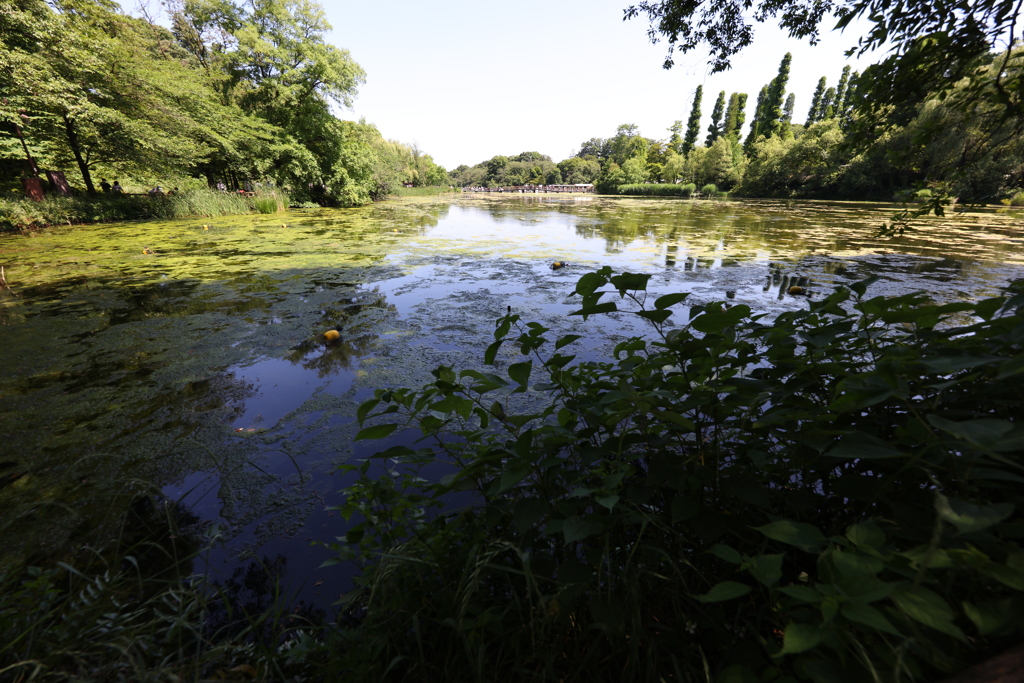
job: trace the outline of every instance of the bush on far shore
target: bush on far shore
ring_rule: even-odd
[[[14,231],[37,228],[53,225],[148,219],[167,219],[202,216],[206,217],[243,214],[252,212],[271,213],[289,206],[288,196],[279,190],[250,197],[203,188],[186,190],[163,196],[107,194],[66,197],[48,195],[41,203],[26,198],[0,199],[0,231]]]
[[[617,189],[617,194],[624,195],[655,196],[667,196],[690,197],[696,190],[696,185],[692,183],[686,184],[661,184],[644,183],[640,184],[629,184],[619,185]]]

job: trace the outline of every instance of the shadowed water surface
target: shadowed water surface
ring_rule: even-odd
[[[612,315],[584,322],[566,315],[579,306],[572,288],[580,275],[602,265],[651,274],[652,291],[690,291],[692,303],[729,299],[769,313],[806,307],[806,299],[787,295],[787,285],[804,278],[812,297],[873,274],[881,278],[868,293],[894,295],[922,289],[941,302],[993,295],[1011,279],[1024,276],[1024,221],[1019,213],[977,212],[951,220],[923,220],[919,231],[891,241],[872,237],[892,207],[857,204],[790,202],[714,202],[577,197],[467,197],[406,199],[369,207],[219,219],[96,225],[0,238],[0,258],[12,290],[0,292],[0,529],[7,541],[0,550],[0,563],[60,556],[75,544],[104,542],[133,496],[161,490],[222,527],[225,544],[210,555],[210,568],[229,570],[251,554],[288,556],[292,586],[307,600],[332,601],[346,586],[343,572],[315,569],[329,554],[310,540],[332,540],[345,526],[328,507],[345,482],[331,473],[340,462],[370,454],[369,446],[352,447],[355,409],[376,387],[421,385],[436,365],[479,366],[495,320],[509,308],[554,330],[588,335],[577,344],[583,354],[601,354],[626,335],[644,332],[633,320]],[[321,334],[330,327],[340,330],[340,342],[325,346]],[[557,259],[572,265],[554,272],[548,265]],[[515,361],[507,349],[498,363]]]

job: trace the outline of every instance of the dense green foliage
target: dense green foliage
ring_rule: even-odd
[[[679,326],[669,322],[687,294],[646,295],[647,275],[615,274],[605,269],[584,276],[577,285],[583,318],[619,311],[651,326],[652,335],[619,342],[612,358],[584,362],[567,353],[577,334],[548,342],[545,328],[510,315],[499,320],[485,358],[495,373],[438,367],[435,381],[419,390],[383,389],[359,409],[363,439],[382,438],[407,427],[424,433],[418,448],[392,447],[378,455],[388,472],[373,475],[370,462],[347,467],[361,474],[341,511],[355,523],[337,546],[339,557],[357,559],[364,572],[346,605],[362,618],[340,656],[346,668],[369,680],[518,680],[857,681],[936,680],[1021,641],[1024,582],[1022,471],[1024,401],[1017,378],[1024,367],[1024,297],[1019,288],[976,304],[929,305],[920,295],[869,298],[867,281],[769,321],[744,307],[716,303],[686,308]],[[439,459],[456,465],[440,482],[418,478],[416,468]],[[472,506],[452,510],[445,501],[458,492],[471,492]]]
[[[445,172],[417,149],[386,141],[370,123],[340,120],[331,113],[331,105],[349,105],[365,75],[346,51],[324,42],[329,26],[320,7],[312,2],[260,0],[242,6],[210,0],[192,0],[170,3],[173,31],[124,15],[114,3],[73,0],[1,0],[0,5],[0,89],[6,94],[0,106],[1,125],[13,134],[16,123],[36,161],[42,168],[67,170],[71,183],[95,194],[98,175],[173,185],[172,178],[197,177],[234,191],[258,183],[284,186],[297,200],[349,205],[384,197],[397,185],[448,184]],[[2,189],[18,188],[17,171],[28,172],[19,138],[4,137],[0,151],[8,171]]]
[[[492,187],[533,185],[587,182],[592,180],[580,180],[575,178],[590,178],[589,168],[581,167],[566,167],[572,180],[564,179],[561,164],[556,165],[549,156],[527,151],[511,157],[499,155],[470,167],[462,165],[451,171],[450,175],[452,184],[464,187]]]
[[[688,197],[696,192],[696,185],[691,184],[626,184],[617,186],[617,194],[626,195],[657,196],[675,196]]]
[[[776,77],[760,90],[749,129],[744,133],[746,93],[718,94],[704,146],[696,146],[699,100],[696,92],[685,138],[681,121],[674,122],[665,141],[643,137],[633,123],[620,126],[613,137],[585,140],[576,155],[557,164],[534,152],[512,158],[498,157],[473,167],[461,167],[452,174],[454,184],[463,186],[593,182],[598,193],[635,195],[641,186],[650,188],[649,195],[687,195],[658,186],[680,184],[713,185],[738,197],[797,197],[897,201],[927,186],[937,201],[959,200],[986,203],[1010,200],[1024,189],[1024,119],[1006,118],[1004,108],[994,102],[1002,80],[1024,71],[1024,49],[1016,48],[1012,53],[994,54],[976,62],[974,76],[936,91],[912,110],[882,121],[863,118],[854,104],[865,97],[861,87],[865,79],[845,66],[834,88],[824,76],[818,83],[805,124],[792,122],[797,100],[795,93],[785,93],[791,56],[784,56]],[[862,135],[865,125],[872,129],[869,138]]]
[[[204,189],[193,189],[166,196],[152,197],[141,195],[81,195],[72,197],[48,196],[41,202],[17,199],[13,200],[0,199],[0,231],[13,231],[38,228],[46,226],[112,221],[216,216],[240,214],[252,212],[272,213],[287,207],[289,199],[279,191],[250,197],[234,193],[226,193]]]

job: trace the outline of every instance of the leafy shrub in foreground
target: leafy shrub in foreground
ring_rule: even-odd
[[[365,569],[346,607],[364,616],[358,629],[345,632],[353,647],[338,651],[345,668],[371,680],[576,680],[857,681],[934,680],[1021,642],[1024,581],[1022,500],[1024,295],[1019,288],[975,304],[930,305],[919,295],[865,298],[867,281],[769,321],[744,306],[717,303],[690,307],[686,326],[669,326],[673,310],[686,294],[647,297],[647,275],[618,274],[606,268],[579,280],[580,315],[635,315],[651,323],[654,335],[621,342],[606,362],[578,362],[563,350],[579,336],[546,341],[547,328],[512,315],[500,319],[484,361],[494,365],[503,346],[517,347],[524,357],[501,374],[439,367],[424,388],[381,390],[359,409],[362,439],[382,438],[406,427],[423,433],[420,448],[394,447],[379,454],[393,471],[376,479],[367,463],[347,467],[360,473],[340,511],[356,522],[334,549]],[[434,483],[417,477],[415,467],[441,459],[456,463],[457,471]],[[472,492],[476,505],[452,512],[443,501],[455,492]],[[545,397],[533,413],[513,409],[531,391]]]

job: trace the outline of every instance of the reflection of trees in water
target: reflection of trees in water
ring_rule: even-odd
[[[326,377],[338,369],[349,369],[355,360],[369,354],[379,336],[371,331],[375,320],[364,315],[375,310],[392,312],[396,310],[393,304],[388,303],[384,294],[376,288],[361,291],[347,301],[342,301],[324,310],[322,318],[324,328],[312,339],[308,339],[293,347],[285,358],[294,364],[299,364],[302,368],[316,371],[319,377]],[[331,343],[324,340],[323,332],[331,329],[338,330],[340,337]]]
[[[450,204],[446,203],[396,203],[390,204],[385,202],[374,206],[372,220],[368,223],[366,232],[376,234],[380,232],[382,227],[391,230],[396,230],[400,233],[422,235],[448,216]]]

